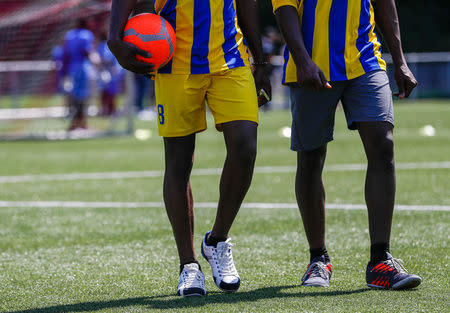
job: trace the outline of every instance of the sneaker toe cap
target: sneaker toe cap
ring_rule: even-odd
[[[303,282],[302,285],[305,286],[309,286],[324,287],[329,286],[329,282],[326,280],[322,278],[318,277],[311,277]]]
[[[225,291],[233,292],[237,290],[239,290],[238,289],[240,285],[240,278],[235,276],[225,276],[221,281],[219,285],[219,288]]]
[[[182,290],[178,290],[177,294],[181,296],[199,296],[206,295],[206,293],[205,289],[199,288],[189,288]]]
[[[402,289],[409,289],[414,288],[420,285],[422,281],[421,277],[417,276],[419,275],[414,275],[410,274],[405,278],[398,282],[394,284],[393,283],[392,289],[397,289],[395,290]]]

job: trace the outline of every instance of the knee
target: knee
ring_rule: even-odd
[[[186,185],[189,179],[190,174],[193,166],[192,156],[186,156],[173,154],[168,157],[166,155],[165,174],[165,180],[173,184],[177,184]]]
[[[324,165],[326,154],[326,146],[323,146],[316,149],[308,151],[302,151],[298,152],[298,167],[301,168],[311,170],[322,170],[322,169]]]
[[[374,137],[371,142],[371,146],[370,151],[367,155],[369,166],[373,166],[378,167],[385,169],[394,169],[394,143],[392,134],[385,134],[378,136]]]
[[[256,138],[252,138],[248,136],[242,136],[231,145],[229,147],[227,153],[228,157],[239,160],[239,161],[251,164],[255,162],[257,151],[257,145]]]

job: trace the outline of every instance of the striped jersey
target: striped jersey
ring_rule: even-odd
[[[249,66],[248,54],[243,35],[237,23],[236,7],[235,0],[154,0],[154,12],[167,20],[174,28],[176,35],[176,48],[173,58],[167,65],[160,69],[158,73],[189,74],[204,74],[217,72],[237,67]]]
[[[386,70],[386,64],[381,55],[381,45],[374,31],[375,25],[374,11],[370,0],[272,0],[274,12],[280,7],[287,5],[295,7],[298,12],[305,46],[314,63],[318,65],[329,81],[343,81],[355,78],[374,70]],[[284,64],[283,83],[297,82],[296,67],[286,46],[284,54]]]

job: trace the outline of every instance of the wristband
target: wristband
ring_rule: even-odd
[[[270,64],[266,61],[262,61],[264,62],[253,62],[252,65],[257,66],[264,66]]]

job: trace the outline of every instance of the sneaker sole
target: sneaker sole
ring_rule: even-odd
[[[177,293],[178,296],[187,297],[202,297],[207,295],[205,294],[196,293],[185,295],[181,295]]]
[[[239,289],[240,285],[240,281],[237,285],[237,288],[232,290],[226,289],[221,288],[216,282],[216,277],[213,276],[213,278],[214,282],[219,289],[224,292],[229,293],[233,293],[235,292]],[[203,243],[202,241],[201,248],[201,254],[208,263],[209,265],[209,260],[205,254],[204,251],[203,247]]]
[[[180,292],[177,292],[178,297],[179,296],[186,297],[197,297],[206,296],[206,290],[205,293],[195,292],[189,294],[183,295],[180,294]]]
[[[368,287],[375,289],[383,289],[388,290],[386,289],[399,290],[403,290],[415,288],[421,284],[421,278],[417,276],[413,277],[410,277],[398,282],[391,287],[385,287],[371,284],[367,284]]]
[[[329,287],[329,284],[313,284],[315,283],[310,284],[306,283],[307,284],[302,283],[302,286],[309,287]]]
[[[377,285],[371,284],[367,284],[368,287],[375,289],[390,289],[387,287],[385,287]]]
[[[393,285],[392,288],[394,290],[400,290],[411,289],[416,287],[420,285],[422,280],[421,279],[419,276],[411,276],[413,277],[409,277]]]
[[[196,294],[191,294],[185,295],[182,297],[201,297],[206,295],[207,294],[203,294],[195,293]]]

